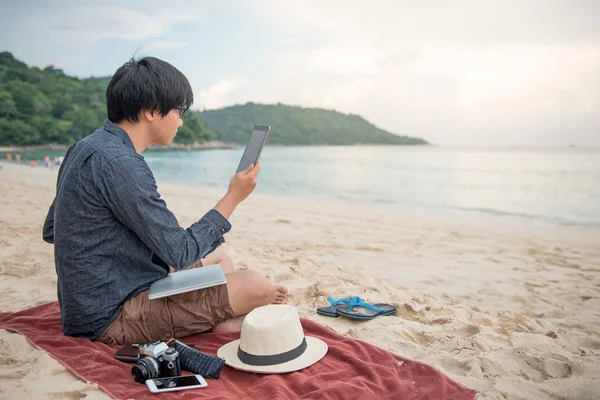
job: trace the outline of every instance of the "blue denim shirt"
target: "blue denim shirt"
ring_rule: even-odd
[[[106,121],[103,127],[70,147],[59,170],[56,196],[50,208],[43,227],[43,240],[54,245],[55,266],[58,278],[58,293],[64,334],[72,336],[95,339],[103,332],[118,314],[126,301],[149,287],[152,282],[166,276],[170,265],[179,270],[186,268],[212,251],[224,242],[223,235],[231,229],[229,222],[216,210],[210,210],[197,222],[186,229],[182,228],[159,194],[154,177],[143,156],[137,153],[127,133],[113,122]]]

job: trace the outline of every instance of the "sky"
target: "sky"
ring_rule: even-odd
[[[168,61],[187,75],[195,94],[195,109],[211,109],[249,102],[272,104],[277,103],[324,108],[360,115],[377,126],[394,133],[421,137],[441,146],[600,146],[600,0],[418,1],[291,0],[219,1],[181,0],[174,2],[151,0],[138,1],[0,0],[0,51],[10,51],[18,59],[41,68],[52,65],[78,77],[108,76],[131,57],[154,56]]]

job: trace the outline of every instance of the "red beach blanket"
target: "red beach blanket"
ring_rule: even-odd
[[[218,380],[207,379],[208,388],[166,393],[158,395],[150,394],[145,385],[134,382],[130,373],[132,365],[113,359],[118,348],[101,343],[65,336],[62,332],[58,302],[53,302],[14,313],[0,313],[0,327],[24,335],[31,344],[46,351],[79,378],[85,381],[95,383],[104,391],[114,398],[155,399],[167,400],[174,399],[225,399],[238,400],[242,398],[261,399],[436,399],[474,399],[476,392],[466,388],[451,380],[433,367],[401,357],[395,354],[359,340],[343,337],[310,320],[302,319],[302,324],[306,335],[318,337],[328,344],[329,350],[325,358],[304,370],[282,375],[262,375],[243,372],[225,366]],[[207,354],[215,355],[221,345],[239,338],[240,332],[195,334],[182,340]]]

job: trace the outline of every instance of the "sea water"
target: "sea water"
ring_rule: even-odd
[[[261,171],[257,192],[272,193],[403,207],[505,215],[561,224],[595,226],[600,227],[600,149],[457,149],[436,147],[369,146],[277,147],[266,146],[261,156]],[[145,152],[145,158],[159,181],[167,181],[196,186],[208,186],[226,189],[241,157],[244,148],[229,150],[175,151]]]
[[[368,203],[400,208],[409,208],[475,214],[479,213],[511,216],[516,218],[560,224],[600,227],[600,149],[565,148],[557,149],[468,149],[420,146],[328,146],[288,147],[266,146],[261,154],[261,171],[257,192],[310,197],[329,200]],[[154,173],[158,183],[169,182],[195,186],[220,188],[225,192],[232,176],[235,172],[243,151],[241,147],[237,149],[186,151],[145,151],[143,155]],[[38,158],[38,168],[43,168],[44,152],[22,152],[24,163],[33,158]],[[55,151],[49,154],[52,159],[61,152]]]

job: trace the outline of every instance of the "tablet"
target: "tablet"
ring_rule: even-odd
[[[219,264],[216,264],[170,273],[164,278],[158,280],[152,283],[149,290],[149,299],[155,299],[201,289],[224,284],[227,282],[224,272]]]
[[[252,164],[256,165],[268,136],[271,126],[255,125],[247,143],[246,147],[239,164],[236,173],[238,173],[246,169]]]

